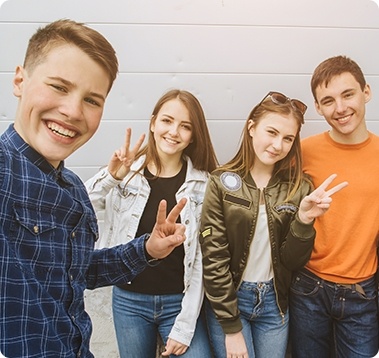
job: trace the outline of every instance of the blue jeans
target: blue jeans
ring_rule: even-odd
[[[242,331],[248,351],[249,358],[281,358],[285,357],[288,338],[288,312],[282,318],[276,302],[276,296],[272,279],[271,281],[258,283],[242,282],[237,294],[240,317],[243,326]],[[207,322],[210,339],[215,358],[226,358],[225,335],[207,299],[205,305]]]
[[[158,332],[166,344],[170,332],[177,316],[181,310],[181,305],[183,294],[163,295],[150,295],[126,291],[115,286],[113,290],[112,306],[116,335],[121,358],[155,358],[156,354],[157,340]],[[209,341],[204,320],[204,318],[200,315],[193,338],[189,347],[186,352],[179,357],[188,358],[211,357]],[[170,357],[178,357],[171,354]]]
[[[292,345],[292,357],[321,358],[336,357],[340,358],[371,357],[375,356],[378,351],[378,329],[375,279],[371,278],[350,287],[323,280],[309,271],[304,269],[294,274],[290,297],[290,326]]]

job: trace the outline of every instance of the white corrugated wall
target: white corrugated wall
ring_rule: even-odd
[[[234,154],[245,119],[252,107],[270,90],[277,90],[306,102],[309,106],[302,132],[303,137],[327,129],[325,122],[315,111],[309,85],[311,74],[317,64],[328,57],[341,54],[348,55],[359,63],[372,89],[373,97],[367,107],[366,118],[370,130],[379,134],[379,11],[377,3],[370,0],[184,0],[7,0],[0,9],[0,132],[13,121],[17,102],[12,93],[12,78],[15,67],[22,62],[28,39],[38,26],[60,18],[69,18],[86,23],[103,33],[115,47],[120,63],[120,73],[109,96],[100,128],[92,140],[66,161],[67,165],[86,180],[105,164],[112,153],[123,141],[125,128],[132,127],[135,138],[148,129],[148,121],[155,102],[166,90],[177,87],[191,91],[198,97],[204,108],[219,161],[224,162]],[[110,316],[109,296],[99,293],[87,299],[95,325],[92,346],[96,357],[117,357],[117,351],[112,333],[113,328]]]

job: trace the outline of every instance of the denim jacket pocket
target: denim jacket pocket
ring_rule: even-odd
[[[130,210],[134,205],[137,199],[140,192],[140,189],[134,186],[129,185],[125,188],[122,184],[117,186],[113,193],[112,204],[113,209],[118,213],[122,213],[122,212]]]

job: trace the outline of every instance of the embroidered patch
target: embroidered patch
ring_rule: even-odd
[[[222,184],[227,190],[232,191],[236,191],[240,189],[242,185],[242,180],[241,178],[238,174],[230,172],[225,172],[221,174],[220,179],[220,180]]]
[[[298,210],[298,208],[296,205],[289,203],[285,203],[278,205],[274,206],[274,210],[279,213],[287,212],[295,214]]]
[[[213,228],[209,227],[205,229],[204,229],[201,234],[203,238],[207,238],[205,237],[212,235],[212,229]]]

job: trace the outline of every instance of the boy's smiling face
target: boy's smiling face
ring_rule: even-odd
[[[315,101],[316,109],[320,115],[322,115],[331,127],[330,135],[337,142],[349,144],[363,142],[367,137],[367,132],[365,118],[365,106],[371,97],[371,92],[370,87],[366,84],[363,91],[360,85],[351,73],[346,72],[334,77],[330,81],[327,86],[323,83],[316,88],[317,102]]]
[[[15,129],[26,142],[50,162],[55,167],[90,139],[98,128],[102,115],[110,83],[109,77],[104,69],[79,48],[73,45],[65,44],[51,50],[43,61],[30,71],[22,67],[17,67],[14,79],[14,94],[19,100],[15,123]]]

